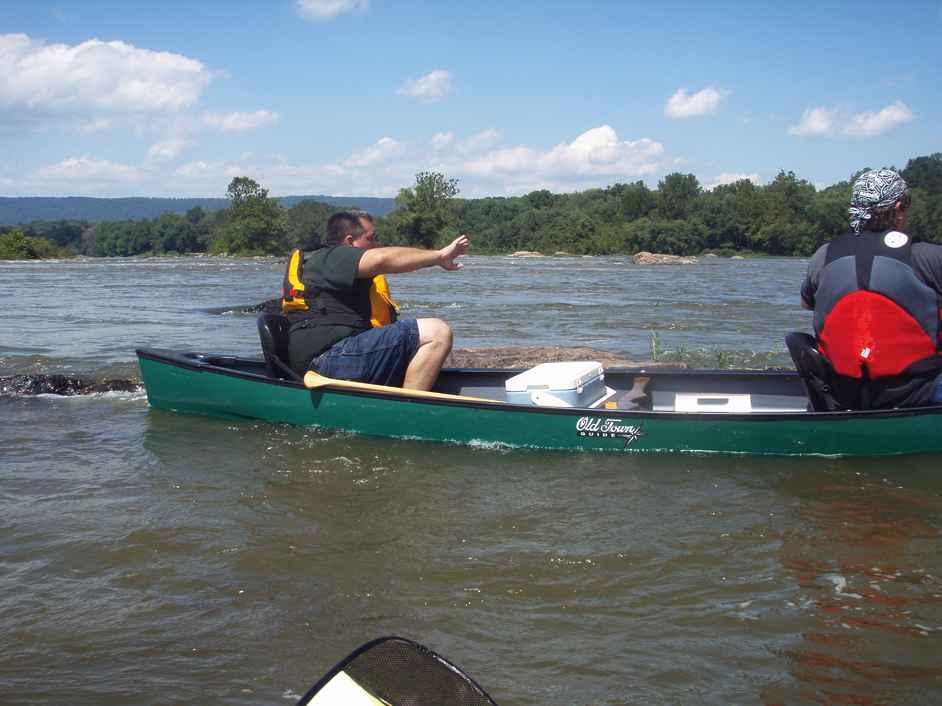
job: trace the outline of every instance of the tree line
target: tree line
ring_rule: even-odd
[[[821,190],[792,172],[781,171],[768,185],[757,185],[747,179],[705,190],[693,174],[667,174],[653,190],[642,181],[566,194],[540,190],[518,197],[458,198],[458,181],[436,172],[419,172],[413,186],[401,190],[396,198],[397,209],[375,222],[379,242],[432,247],[446,243],[462,231],[472,235],[475,253],[494,254],[525,250],[579,254],[633,254],[642,250],[679,255],[750,253],[783,256],[808,256],[823,243],[848,230],[847,208],[854,176]],[[310,249],[322,243],[327,219],[340,208],[309,199],[285,208],[258,183],[247,177],[237,177],[228,185],[228,208],[210,213],[197,206],[182,214],[164,213],[160,218],[96,223],[74,220],[40,221],[16,227],[0,227],[0,260],[18,257],[56,257],[71,253],[93,256],[115,256],[201,252],[236,255],[284,255],[292,246]],[[942,244],[942,153],[910,159],[902,172],[914,195],[907,230],[916,240]]]

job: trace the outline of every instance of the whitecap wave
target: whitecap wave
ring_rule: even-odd
[[[28,397],[32,397],[42,399],[49,399],[70,401],[77,400],[100,399],[128,401],[136,402],[147,399],[146,391],[142,388],[140,390],[130,391],[116,391],[94,392],[65,395],[53,393],[42,393],[34,395],[16,394],[11,396]]]

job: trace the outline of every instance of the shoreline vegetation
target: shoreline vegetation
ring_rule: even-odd
[[[847,206],[854,176],[821,190],[790,172],[781,172],[767,185],[757,185],[747,179],[705,190],[693,174],[667,174],[653,190],[640,181],[564,194],[541,190],[517,197],[458,198],[458,181],[436,172],[419,172],[413,186],[399,190],[394,211],[375,220],[380,243],[430,248],[443,245],[463,231],[472,235],[474,254],[524,257],[607,255],[631,255],[639,264],[690,263],[696,257],[809,256],[821,245],[847,230]],[[320,244],[328,217],[343,207],[306,199],[287,208],[250,177],[234,177],[227,189],[228,208],[210,212],[196,205],[184,214],[166,213],[156,218],[118,221],[55,220],[0,226],[0,260],[190,254],[243,256],[284,255],[292,248],[312,249]],[[907,230],[916,240],[942,244],[942,152],[910,159],[901,171],[914,195]]]

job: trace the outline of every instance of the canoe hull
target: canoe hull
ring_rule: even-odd
[[[457,400],[429,400],[326,387],[310,391],[300,384],[268,378],[259,363],[259,370],[232,370],[220,365],[147,351],[139,351],[139,362],[149,402],[155,408],[182,413],[320,427],[359,434],[482,446],[577,451],[602,451],[626,453],[706,453],[795,456],[887,455],[942,452],[942,408],[846,413],[767,413],[733,414],[553,408]]]

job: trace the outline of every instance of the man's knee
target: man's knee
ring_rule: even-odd
[[[453,341],[453,336],[451,328],[445,321],[435,318],[421,319],[417,320],[419,331],[419,346],[424,345],[429,343],[433,343],[450,348]]]

